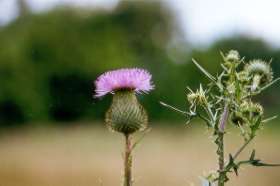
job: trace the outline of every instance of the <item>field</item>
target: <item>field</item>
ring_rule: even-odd
[[[0,186],[117,186],[121,185],[123,140],[121,134],[109,132],[103,125],[94,125],[97,127],[87,124],[75,124],[70,127],[58,127],[60,128],[49,127],[45,128],[39,127],[16,130],[2,131],[0,139]],[[134,154],[133,171],[135,182],[134,186],[185,186],[200,185],[200,176],[215,168],[215,147],[211,139],[209,139],[210,131],[201,127],[187,127],[182,125],[176,124],[177,127],[158,127],[158,123],[152,123],[153,127],[151,131],[137,148]],[[240,172],[239,178],[232,174],[232,179],[228,186],[280,186],[280,168],[266,168],[244,167]],[[255,142],[250,145],[250,150],[257,148],[257,157],[270,162],[280,162],[280,143],[279,128],[274,130],[267,127],[257,138]],[[235,130],[231,130],[226,140],[227,146],[226,151],[234,151],[241,143],[240,137]],[[240,158],[248,156],[250,151],[245,151]]]

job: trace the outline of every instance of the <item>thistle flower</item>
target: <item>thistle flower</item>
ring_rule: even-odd
[[[252,109],[253,113],[260,113],[258,114],[263,115],[264,111],[264,110],[262,106],[263,105],[261,105],[258,103],[254,104],[254,105]]]
[[[119,132],[126,134],[130,134],[136,131],[140,130],[145,129],[147,125],[148,117],[145,110],[142,106],[138,101],[135,93],[140,93],[144,92],[146,93],[154,88],[151,81],[151,74],[145,70],[141,69],[134,68],[132,69],[121,69],[107,72],[98,77],[95,82],[96,88],[96,97],[101,97],[109,93],[113,93],[113,100],[111,105],[108,111],[107,111],[105,120],[107,125],[111,130]]]
[[[252,113],[255,115],[260,115],[260,116],[264,114],[264,110],[262,106],[263,105],[258,104],[260,103],[256,103],[252,106],[251,110],[252,108]]]
[[[249,81],[250,79],[248,75],[248,72],[243,70],[243,71],[237,73],[237,77],[238,79],[241,83],[245,83]]]
[[[244,69],[248,74],[248,75],[253,77],[253,82],[251,88],[252,92],[256,90],[258,86],[266,84],[272,81],[273,77],[273,73],[271,67],[267,62],[258,59],[252,61],[248,64],[246,65]]]
[[[259,115],[257,116],[259,116],[263,115],[264,111],[263,112],[263,107],[258,103],[256,103],[244,101],[240,106],[240,111],[245,114],[247,114],[251,113],[255,116]]]
[[[203,105],[207,104],[207,99],[205,95],[205,91],[203,89],[201,85],[200,88],[195,92],[194,93],[191,89],[191,91],[187,96],[188,101],[193,105]]]
[[[147,71],[143,69],[135,68],[131,68],[133,69],[121,69],[117,70],[109,71],[99,76],[95,82],[96,89],[96,93],[95,97],[101,97],[109,93],[114,93],[119,90],[131,90],[137,93],[146,93],[153,89],[155,87],[152,85],[151,78],[152,78],[151,74]]]
[[[231,119],[232,123],[238,125],[242,125],[249,122],[248,121],[248,120],[250,117],[261,116],[264,114],[263,107],[258,103],[254,103],[251,101],[244,101],[239,107],[238,111],[233,112],[231,115]]]
[[[236,62],[240,60],[240,56],[238,52],[239,51],[234,50],[230,50],[226,56],[226,60],[230,62]]]

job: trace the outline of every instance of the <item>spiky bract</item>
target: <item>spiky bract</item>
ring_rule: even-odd
[[[105,120],[107,125],[111,130],[119,132],[126,134],[130,134],[140,130],[142,130],[146,128],[148,123],[148,118],[147,114],[145,110],[140,103],[139,103],[135,94],[133,91],[117,91],[113,96],[113,100],[111,105],[108,111],[107,111]]]

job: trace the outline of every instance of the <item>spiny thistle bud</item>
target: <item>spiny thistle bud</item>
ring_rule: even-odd
[[[263,113],[263,107],[258,103],[256,103],[244,101],[240,106],[240,110],[243,114],[247,114],[251,113],[255,116],[259,116],[263,115],[264,111]]]
[[[151,75],[146,70],[140,69],[123,69],[107,72],[103,74],[97,79],[95,83],[96,87],[96,97],[101,97],[109,93],[113,93],[113,100],[111,105],[108,111],[107,111],[105,120],[108,127],[114,131],[120,132],[124,134],[129,134],[146,128],[148,121],[148,117],[146,112],[137,99],[135,93],[148,92],[154,88],[151,82]]]
[[[133,91],[117,91],[113,96],[113,100],[110,109],[107,111],[105,120],[108,127],[114,131],[120,132],[126,134],[134,133],[136,131],[145,129],[147,126],[148,121],[148,117],[146,111],[138,101]]]
[[[241,104],[239,108],[242,113],[250,113],[251,107],[251,102],[245,101],[242,103]]]
[[[248,72],[246,71],[240,71],[242,72],[238,72],[237,75],[238,80],[243,83],[248,82],[250,79],[248,75]]]
[[[263,111],[263,107],[258,103],[254,103],[250,101],[245,101],[237,108],[239,108],[238,111],[233,112],[231,115],[231,119],[232,123],[242,125],[248,121],[248,118],[258,116],[262,116],[264,112]]]
[[[262,116],[264,112],[263,109],[263,108],[260,104],[256,103],[254,104],[253,104],[251,108],[251,112],[256,116],[259,115],[257,116]]]
[[[239,51],[234,50],[230,50],[226,56],[226,61],[233,62],[238,62],[240,60],[240,56],[238,52]]]
[[[251,90],[254,91],[259,87],[259,86],[264,85],[272,81],[273,77],[273,73],[271,67],[267,62],[258,59],[252,61],[248,64],[246,65],[244,70],[248,73],[248,75],[252,77],[253,82],[252,83]]]
[[[187,96],[188,101],[193,105],[203,105],[207,104],[207,99],[205,95],[205,91],[203,90],[202,86],[200,86],[200,90],[199,88],[196,92],[191,91]]]

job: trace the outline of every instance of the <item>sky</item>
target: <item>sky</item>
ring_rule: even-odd
[[[280,0],[200,0],[162,0],[172,8],[186,36],[187,39],[195,45],[207,45],[216,40],[222,37],[226,37],[233,34],[243,34],[262,38],[273,45],[280,47],[280,13],[279,9],[280,5]],[[42,11],[47,10],[57,5],[67,4],[67,3],[80,6],[89,6],[97,7],[112,8],[117,5],[118,0],[26,0],[34,11]],[[17,15],[16,0],[0,0],[0,24],[5,24],[14,19]]]

